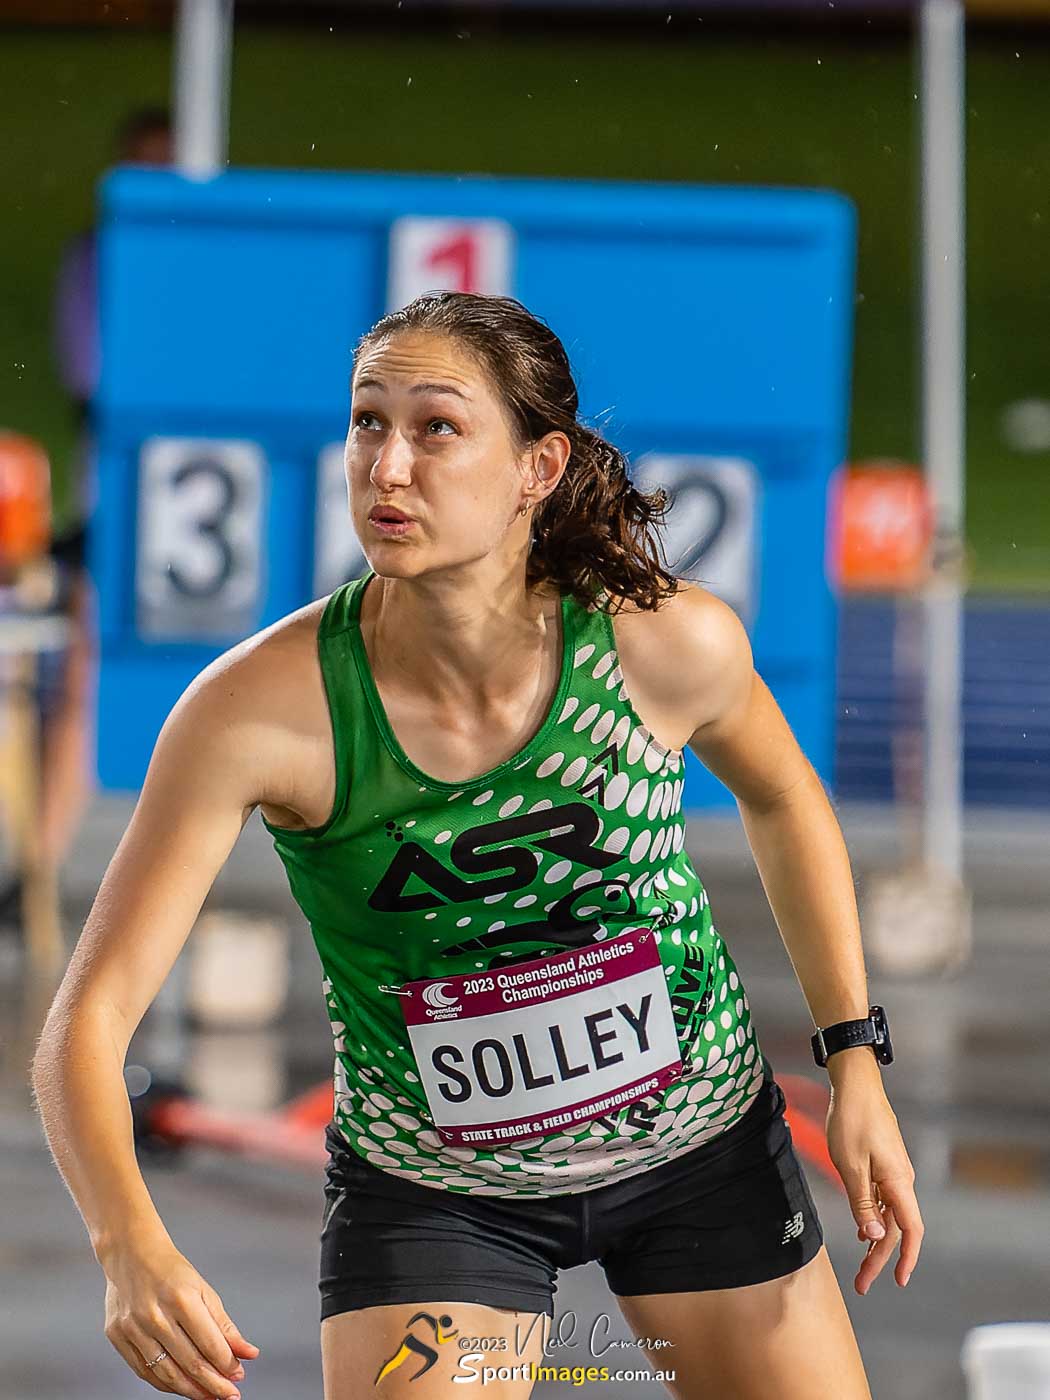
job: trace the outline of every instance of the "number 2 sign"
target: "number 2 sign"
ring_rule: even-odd
[[[409,216],[396,220],[391,227],[389,257],[388,310],[399,309],[425,291],[450,290],[506,296],[511,292],[514,239],[509,223],[494,219],[468,220]]]
[[[749,628],[753,623],[757,597],[759,492],[759,476],[752,462],[736,458],[652,453],[640,458],[634,475],[638,486],[648,492],[661,485],[669,494],[669,508],[663,537],[668,565],[679,576],[699,581],[731,605]]]

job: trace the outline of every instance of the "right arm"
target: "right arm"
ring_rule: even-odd
[[[240,1359],[258,1354],[227,1316],[218,1297],[177,1250],[163,1224],[137,1165],[123,1066],[130,1039],[175,962],[211,886],[256,804],[269,797],[261,756],[275,748],[265,717],[252,713],[260,688],[251,655],[240,660],[223,657],[196,680],[172,711],[161,731],[135,812],[104,877],[41,1034],[32,1069],[32,1081],[47,1138],[58,1167],[84,1219],[95,1255],[107,1277],[106,1334],[136,1373],[159,1389],[201,1400],[238,1394],[228,1376],[238,1374]],[[162,1349],[171,1356],[151,1371],[145,1367]]]

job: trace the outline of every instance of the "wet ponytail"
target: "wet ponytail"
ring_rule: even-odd
[[[560,339],[546,324],[513,298],[451,292],[428,293],[380,320],[359,342],[354,359],[378,340],[405,329],[447,334],[462,344],[486,370],[515,423],[520,448],[552,431],[563,431],[571,443],[571,455],[556,489],[531,512],[532,541],[527,563],[527,586],[550,585],[587,605],[607,593],[606,610],[618,611],[624,600],[643,610],[655,610],[678,590],[678,579],[661,564],[659,532],[669,501],[663,488],[647,494],[633,486],[624,453],[578,419],[578,395],[568,358]]]

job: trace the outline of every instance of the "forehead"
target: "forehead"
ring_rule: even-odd
[[[455,387],[472,399],[480,399],[491,393],[487,378],[481,366],[464,348],[448,336],[432,333],[405,331],[382,340],[365,352],[355,369],[353,385],[355,390],[363,379],[379,379],[386,387],[406,388],[416,381],[439,382]]]

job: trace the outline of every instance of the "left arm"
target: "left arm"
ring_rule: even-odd
[[[679,685],[689,684],[694,729],[688,744],[707,768],[732,791],[773,914],[816,1027],[866,1016],[869,1003],[853,877],[842,833],[820,780],[800,748],[768,688],[755,671],[747,633],[731,608],[703,590],[688,587],[679,598],[681,645],[675,653],[687,663],[676,670]],[[827,1124],[829,1153],[846,1186],[861,1241],[872,1242],[854,1285],[863,1295],[891,1253],[899,1233],[904,1233],[896,1281],[904,1286],[918,1258],[923,1228],[913,1188],[914,1172],[883,1086],[881,1070],[869,1046],[837,1051],[827,1062],[833,1097]]]

